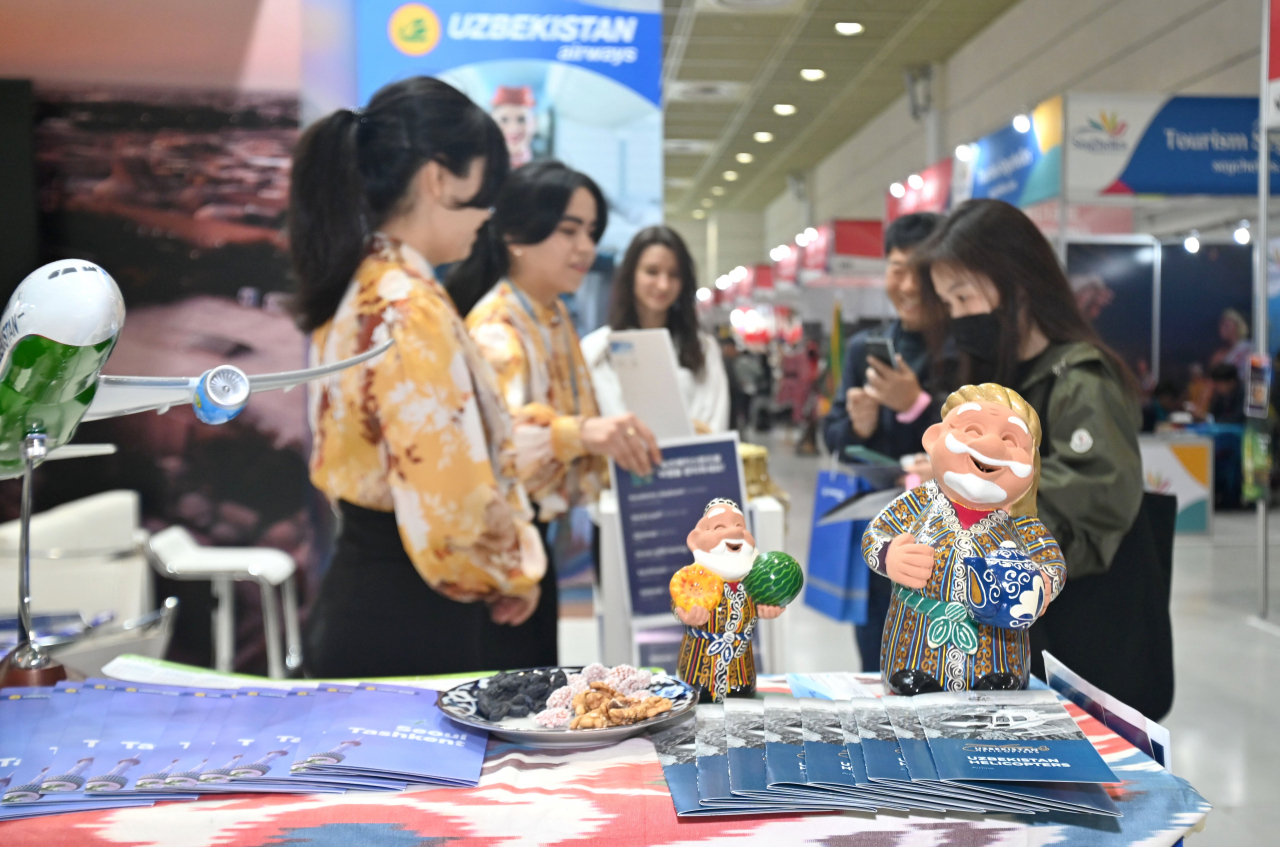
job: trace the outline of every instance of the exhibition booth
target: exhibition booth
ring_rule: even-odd
[[[41,267],[6,311],[0,350],[33,377],[0,379],[31,418],[53,394],[74,406],[58,429],[27,425],[3,446],[0,467],[19,495],[21,518],[0,528],[0,585],[15,586],[0,696],[0,839],[4,844],[319,842],[324,839],[545,843],[593,838],[620,844],[748,841],[854,843],[863,839],[1173,845],[1202,826],[1211,805],[1173,770],[1169,731],[1046,653],[1044,680],[1031,676],[1031,628],[1066,584],[1065,556],[1032,509],[1017,508],[1039,483],[1039,421],[1025,406],[983,395],[951,410],[1003,428],[994,448],[956,425],[926,450],[939,469],[948,461],[1001,481],[984,500],[943,474],[915,488],[897,460],[817,474],[809,550],[786,550],[792,499],[770,475],[768,450],[731,433],[701,433],[681,401],[676,352],[665,329],[611,346],[624,400],[657,436],[663,460],[647,478],[612,465],[601,499],[554,522],[546,543],[565,558],[560,584],[590,608],[600,662],[425,677],[315,680],[304,675],[305,594],[333,553],[334,516],[305,481],[309,436],[297,387],[385,355],[391,340],[339,363],[308,369],[281,290],[240,270],[287,264],[282,234],[292,133],[285,113],[362,106],[386,83],[419,73],[445,79],[494,116],[516,166],[551,156],[592,176],[609,200],[609,220],[584,286],[567,304],[579,329],[603,323],[612,276],[635,233],[663,220],[662,3],[530,0],[481,11],[468,0],[354,2],[350,26],[308,48],[301,104],[264,99],[176,106],[74,91],[46,107],[45,164],[60,182],[48,201],[67,232],[120,257],[121,271],[74,259]],[[884,224],[913,211],[944,211],[969,198],[1002,198],[1023,209],[1058,245],[1078,302],[1154,403],[1174,383],[1179,397],[1140,441],[1146,490],[1177,498],[1171,520],[1180,534],[1212,534],[1216,504],[1267,501],[1268,443],[1261,432],[1275,346],[1247,343],[1267,336],[1249,242],[1136,234],[1134,213],[1153,197],[1247,196],[1257,185],[1256,99],[1065,94],[888,189],[885,220],[832,219],[806,229],[763,261],[726,272],[697,304],[748,355],[784,348],[798,373],[826,342],[837,360],[849,316],[869,326],[895,314],[882,288]],[[915,691],[893,673],[806,672],[788,666],[787,620],[801,605],[837,621],[866,622],[867,584],[900,568],[901,535],[945,577],[894,582],[896,623],[885,664],[935,683]],[[71,273],[107,280],[116,297],[81,344],[84,387],[40,364],[22,306],[69,301]],[[1230,421],[1189,414],[1214,365],[1237,366],[1249,415]],[[82,482],[61,466],[101,460],[122,488],[32,515],[34,487],[73,493]],[[179,207],[214,181],[231,197],[236,179],[268,188],[277,205],[187,214]],[[163,156],[204,162],[200,185],[148,179]],[[208,636],[199,651],[165,660],[182,611]],[[174,271],[187,282],[183,297],[156,296],[151,280]],[[164,139],[137,121],[112,130],[125,111],[164,121]],[[116,346],[127,298],[138,332]],[[787,402],[802,407],[818,375]],[[258,492],[250,507],[234,500],[244,486]]]

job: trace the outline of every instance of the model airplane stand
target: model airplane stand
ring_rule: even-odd
[[[21,530],[19,546],[19,643],[0,664],[0,688],[20,686],[51,686],[67,677],[65,668],[46,654],[36,642],[32,625],[30,579],[30,525],[32,506],[32,477],[35,468],[47,455],[45,434],[35,433],[27,436],[21,448],[24,466],[21,500]]]

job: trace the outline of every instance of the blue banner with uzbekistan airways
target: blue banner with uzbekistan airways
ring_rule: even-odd
[[[662,220],[662,115],[661,111],[662,17],[660,0],[432,0],[406,3],[401,0],[364,0],[356,5],[357,93],[362,106],[384,84],[415,75],[436,76],[460,89],[494,116],[505,135],[514,168],[542,158],[555,158],[595,178],[608,199],[610,222],[599,248],[603,261],[620,255],[636,230]]]
[[[1068,97],[1067,179],[1069,200],[1082,203],[1096,198],[1142,195],[1248,195],[1257,193],[1258,129],[1259,108],[1257,97],[1169,97],[1158,94],[1073,94]],[[1270,169],[1273,183],[1280,175],[1280,160],[1273,142]]]

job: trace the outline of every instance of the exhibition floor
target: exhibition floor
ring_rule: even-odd
[[[1280,822],[1280,735],[1274,731],[1280,703],[1280,626],[1263,629],[1248,621],[1256,613],[1258,592],[1254,548],[1254,514],[1249,512],[1217,515],[1214,537],[1180,536],[1176,542],[1172,599],[1177,688],[1173,709],[1164,722],[1172,733],[1174,771],[1195,786],[1214,806],[1203,832],[1188,839],[1193,845],[1261,845],[1274,843]],[[853,670],[861,667],[851,630],[797,603],[783,617],[785,669],[794,672]],[[771,448],[770,473],[792,497],[786,547],[796,555],[807,551],[815,477],[825,459],[796,456],[786,433],[760,440]],[[594,622],[589,619],[562,620],[562,663],[591,662],[596,658]],[[1272,558],[1280,557],[1280,514],[1272,513]]]

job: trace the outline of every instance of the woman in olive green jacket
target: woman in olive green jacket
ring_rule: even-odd
[[[941,353],[941,339],[949,334],[959,361],[957,384],[994,382],[1016,389],[1036,410],[1044,428],[1038,514],[1062,547],[1069,577],[1063,596],[1033,631],[1033,647],[1037,641],[1095,683],[1119,685],[1136,672],[1132,667],[1165,663],[1162,644],[1152,648],[1143,634],[1142,655],[1126,658],[1115,641],[1132,641],[1131,628],[1151,629],[1151,620],[1135,620],[1133,598],[1105,596],[1133,590],[1112,585],[1106,577],[1121,547],[1143,559],[1139,591],[1159,581],[1153,537],[1145,519],[1135,525],[1143,503],[1143,477],[1137,435],[1141,421],[1136,380],[1115,353],[1104,344],[1082,314],[1051,245],[1026,215],[1011,205],[995,200],[970,200],[957,207],[927,243],[916,249],[916,263],[935,350]],[[1163,611],[1157,602],[1148,617],[1168,632],[1167,582]],[[1169,697],[1172,677],[1170,646],[1168,659]],[[1129,617],[1115,612],[1129,602]]]

